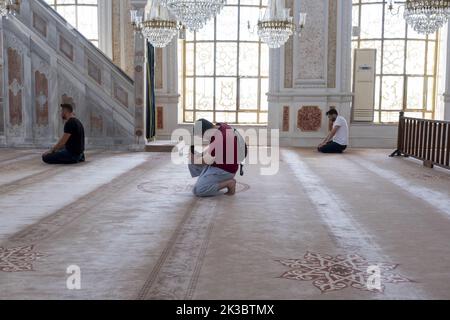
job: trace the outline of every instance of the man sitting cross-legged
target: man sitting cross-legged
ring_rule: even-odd
[[[318,146],[318,151],[324,153],[343,153],[347,148],[349,136],[349,131],[347,122],[345,118],[338,115],[338,112],[334,109],[332,109],[326,113],[328,117],[333,123],[333,127],[331,131],[324,141]]]
[[[237,159],[237,141],[232,129],[229,125],[222,123],[215,125],[206,120],[202,119],[195,123],[194,129],[194,133],[201,136],[203,138],[208,130],[217,130],[212,136],[206,149],[203,154],[196,153],[194,146],[191,147],[191,164],[189,164],[189,169],[192,177],[198,177],[198,180],[194,187],[193,194],[199,197],[210,197],[220,195],[222,190],[227,189],[227,195],[234,195],[236,190],[236,180],[234,179],[239,167]],[[213,161],[206,161],[207,157]],[[234,157],[230,156],[234,151]],[[232,158],[231,160],[226,157],[229,152],[228,158]]]
[[[61,114],[62,118],[65,122],[64,130],[64,134],[53,148],[42,156],[43,161],[48,164],[73,164],[85,161],[84,151],[85,143],[84,128],[82,124],[75,116],[73,112],[73,107],[69,104],[61,104]]]

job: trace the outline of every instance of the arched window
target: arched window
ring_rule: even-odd
[[[377,49],[377,60],[375,100],[375,122],[385,123],[398,121],[399,111],[405,111],[407,116],[433,119],[435,111],[437,96],[437,77],[439,37],[438,33],[427,36],[417,33],[407,25],[400,10],[399,14],[391,14],[388,9],[388,1],[360,0],[353,0],[353,27],[359,27],[359,36],[353,36],[352,49],[361,48]]]
[[[45,0],[50,5],[74,27],[95,45],[98,47],[99,43],[99,27],[98,4],[98,0]]]
[[[179,42],[179,87],[181,94],[180,104],[183,111],[183,122],[192,122],[200,118],[204,118],[214,122],[221,122],[247,124],[267,124],[267,115],[268,105],[266,93],[268,92],[269,52],[267,45],[261,43],[255,27],[259,18],[261,9],[267,5],[267,0],[229,0],[216,19],[212,20],[201,30],[195,33],[187,32],[186,39]],[[248,20],[253,30],[248,31]]]

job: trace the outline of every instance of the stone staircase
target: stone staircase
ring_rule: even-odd
[[[47,147],[55,142],[62,133],[63,125],[60,115],[60,103],[73,103],[77,117],[85,124],[87,146],[129,146],[136,143],[135,127],[134,82],[106,56],[76,30],[70,27],[63,18],[42,0],[22,0],[19,11],[15,17],[3,18],[0,24],[0,146],[22,146]]]

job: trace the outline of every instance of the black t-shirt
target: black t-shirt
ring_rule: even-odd
[[[80,155],[84,152],[85,142],[84,128],[82,124],[78,119],[74,118],[70,118],[66,123],[64,127],[64,133],[72,134],[71,135],[65,146],[66,150],[70,152],[71,154],[76,155]]]

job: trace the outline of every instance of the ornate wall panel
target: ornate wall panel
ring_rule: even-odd
[[[49,98],[48,85],[48,80],[46,74],[39,72],[41,71],[35,70],[35,100],[36,124],[39,126],[48,126],[49,119],[48,114],[49,108],[48,96]]]
[[[59,49],[69,60],[73,61],[74,57],[74,49],[72,44],[61,35],[60,36],[60,42]]]
[[[23,65],[22,54],[15,49],[10,47],[7,49],[8,69],[8,80],[9,102],[9,122],[11,126],[22,126],[22,106],[23,96],[22,98],[23,90]]]
[[[51,69],[50,64],[36,53],[33,51],[31,55],[32,59],[32,75],[33,79],[32,83],[33,89],[33,107],[34,121],[33,125],[35,137],[42,137],[47,136],[49,132],[50,104],[50,95],[49,88],[50,90]]]
[[[37,32],[41,35],[46,38],[47,36],[47,21],[41,17],[41,16],[34,12],[33,13],[33,26]]]
[[[115,85],[114,83],[114,96],[124,107],[128,108],[129,106],[128,92],[121,87],[121,86],[116,83]]]
[[[282,131],[285,132],[289,132],[290,130],[290,108],[289,106],[285,106],[283,107],[282,124]]]
[[[163,130],[164,128],[164,108],[162,106],[158,106],[157,109],[156,115],[157,121],[157,129],[159,130]]]
[[[305,27],[301,38],[295,37],[298,51],[295,55],[296,62],[295,67],[296,85],[300,87],[326,87],[326,72],[327,68],[326,47],[326,41],[328,10],[328,0],[305,0],[301,2],[301,12],[308,12],[308,22]]]
[[[102,83],[102,75],[100,66],[89,58],[87,64],[89,65],[87,66],[88,70],[88,75],[93,79],[99,84],[101,85]]]
[[[297,127],[303,132],[315,132],[320,130],[322,125],[322,113],[321,109],[317,106],[304,106],[298,111],[297,122]]]

